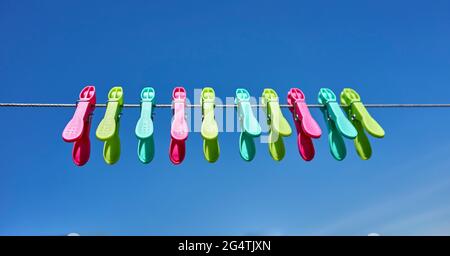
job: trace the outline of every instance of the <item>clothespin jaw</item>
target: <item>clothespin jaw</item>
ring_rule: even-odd
[[[97,128],[96,133],[96,137],[100,140],[104,142],[103,154],[105,162],[109,164],[114,164],[119,160],[120,156],[120,142],[119,133],[120,115],[123,105],[123,90],[121,86],[116,86],[111,89],[108,94],[108,101],[104,117]]]
[[[187,122],[185,114],[186,102],[186,92],[185,88],[181,87],[175,87],[172,94],[174,115],[171,126],[171,139],[169,151],[169,156],[172,163],[176,164],[180,164],[184,160],[185,154],[185,142],[188,136],[188,129]]]
[[[214,111],[215,105],[215,92],[213,88],[209,87],[204,87],[201,93],[201,100],[200,98],[202,113],[202,117],[201,134],[204,140],[203,145],[204,156],[208,162],[215,162],[219,157],[220,151],[218,141],[218,125],[215,119]]]
[[[363,160],[367,160],[371,157],[372,151],[370,143],[364,131],[364,129],[373,136],[377,138],[383,138],[385,134],[384,130],[378,123],[369,113],[362,102],[360,97],[358,93],[354,90],[350,88],[345,88],[341,93],[340,97],[343,107],[347,113],[348,117],[357,130],[358,134],[354,141],[355,146],[358,154]]]
[[[317,123],[313,118],[310,113],[309,109],[305,101],[305,95],[300,89],[296,88],[291,88],[288,93],[287,100],[288,104],[291,105],[290,110],[293,116],[293,117],[297,132],[297,142],[300,154],[304,160],[309,161],[313,159],[315,154],[314,144],[313,146],[312,138],[319,138],[323,132]]]
[[[155,90],[151,87],[144,87],[141,92],[141,114],[135,129],[135,133],[138,139],[138,154],[139,160],[143,163],[150,163],[154,156],[154,146],[153,133],[154,129],[153,124],[153,119],[152,119],[155,100]]]
[[[235,102],[237,106],[237,111],[240,124],[242,129],[239,140],[239,144],[240,154],[242,158],[246,161],[252,161],[256,154],[256,148],[254,140],[255,137],[259,137],[261,133],[261,127],[259,123],[254,115],[251,105],[250,100],[250,94],[246,89],[242,88],[238,88],[236,91],[236,95]]]
[[[72,153],[72,157],[75,164],[79,166],[86,164],[89,159],[90,155],[90,142],[89,135],[91,124],[92,115],[95,109],[96,99],[95,86],[85,86],[79,94],[79,98],[75,112],[71,120],[67,124],[63,131],[62,136],[63,140],[67,142],[74,142]]]
[[[273,89],[267,88],[263,92],[262,97],[262,101],[263,109],[266,113],[267,117],[267,122],[269,126],[269,150],[271,155],[274,160],[279,161],[283,159],[285,154],[285,150],[284,143],[282,137],[291,135],[292,131],[289,124],[283,115],[279,103],[279,99],[277,93]]]
[[[346,155],[346,149],[343,137],[354,139],[357,135],[357,131],[345,115],[336,100],[336,96],[333,91],[327,88],[321,88],[319,92],[318,99],[319,104],[322,104],[321,110],[324,116],[325,122],[327,126],[328,130],[328,136],[330,148],[331,153],[335,159],[340,161],[344,159]]]

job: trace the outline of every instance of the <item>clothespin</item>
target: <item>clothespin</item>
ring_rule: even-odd
[[[142,163],[147,163],[151,162],[154,156],[154,146],[153,133],[154,131],[152,115],[153,117],[153,108],[155,100],[155,90],[151,87],[144,87],[141,92],[141,114],[139,119],[136,125],[135,132],[138,139],[138,149],[137,151],[139,159]]]
[[[203,138],[203,147],[204,155],[207,161],[213,163],[219,158],[220,150],[218,142],[218,126],[214,116],[215,100],[215,93],[214,89],[209,87],[204,87],[201,93],[202,122],[201,129],[201,134]]]
[[[346,155],[346,149],[343,137],[351,139],[355,139],[358,133],[352,124],[347,118],[340,107],[336,100],[336,96],[333,91],[327,88],[321,88],[319,92],[318,99],[318,103],[324,106],[320,108],[324,116],[325,122],[327,126],[328,130],[328,136],[330,148],[331,153],[335,159],[340,161],[344,159]]]
[[[363,129],[366,129],[368,133],[377,138],[384,138],[385,132],[381,126],[377,122],[369,113],[361,101],[359,94],[351,88],[346,88],[341,92],[340,99],[341,97],[341,102],[344,106],[344,110],[346,111],[349,118],[356,129],[358,134],[354,140],[354,144],[358,154],[362,160],[366,160],[370,158],[372,153],[371,145],[367,136]]]
[[[279,99],[277,93],[273,89],[267,88],[263,92],[262,97],[262,101],[263,109],[266,113],[267,117],[267,122],[269,126],[269,135],[268,139],[269,151],[273,159],[277,161],[281,161],[285,154],[285,150],[284,143],[282,137],[289,136],[292,132],[291,128],[289,124],[283,115],[279,103]]]
[[[315,154],[314,144],[313,146],[312,138],[319,138],[322,133],[321,129],[317,123],[311,115],[308,107],[305,101],[305,95],[300,89],[296,88],[291,88],[288,93],[287,100],[288,104],[293,106],[289,108],[293,116],[293,117],[297,132],[297,142],[300,154],[304,160],[309,161],[313,159]]]
[[[237,105],[238,118],[239,118],[242,131],[240,135],[239,144],[240,154],[243,159],[247,161],[251,161],[254,157],[256,153],[256,149],[253,137],[254,138],[260,136],[261,132],[261,128],[259,123],[253,113],[252,108],[250,102],[250,95],[247,90],[239,87],[236,91],[236,97],[235,102]]]
[[[171,138],[169,152],[169,156],[172,163],[176,164],[180,164],[184,160],[186,151],[185,142],[188,136],[188,128],[185,111],[186,105],[186,92],[185,88],[181,87],[174,88],[172,96],[173,100],[173,108],[174,114],[171,126]]]
[[[95,109],[96,99],[95,86],[85,86],[79,94],[79,98],[75,112],[71,120],[67,124],[63,131],[62,136],[63,140],[67,142],[74,142],[72,153],[73,162],[78,166],[82,166],[88,162],[90,155],[90,143],[89,134],[91,125],[91,121],[93,113]]]
[[[120,116],[123,105],[123,88],[118,86],[111,89],[108,94],[108,101],[104,117],[101,121],[97,128],[96,132],[96,136],[99,140],[104,141],[103,156],[106,163],[110,164],[114,164],[119,160],[120,156],[120,143],[119,132]]]

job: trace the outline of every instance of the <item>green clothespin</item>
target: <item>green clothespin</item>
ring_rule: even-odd
[[[155,90],[151,87],[144,87],[141,92],[141,114],[135,129],[135,133],[138,139],[138,147],[137,151],[139,159],[141,162],[146,164],[152,161],[154,154],[154,145],[153,132],[154,132],[152,116],[153,116],[153,107],[155,103]]]
[[[347,138],[352,139],[356,138],[357,134],[357,130],[353,127],[352,123],[348,120],[336,100],[336,96],[333,91],[327,88],[321,88],[319,92],[318,99],[319,104],[324,106],[320,108],[324,116],[325,122],[327,126],[328,130],[328,136],[330,148],[331,153],[335,159],[340,161],[344,159],[346,155],[346,149],[343,137]]]
[[[273,89],[267,88],[263,90],[262,98],[262,102],[263,108],[267,115],[267,122],[270,128],[268,142],[269,140],[269,150],[271,155],[274,160],[278,161],[282,160],[285,154],[285,148],[284,143],[282,137],[291,135],[292,130],[289,124],[283,115],[279,103],[279,99],[277,93]]]
[[[103,155],[106,163],[110,164],[114,164],[119,160],[120,156],[120,149],[119,126],[119,122],[121,110],[123,106],[123,88],[118,86],[111,89],[108,94],[108,101],[104,118],[102,120],[97,128],[96,132],[96,136],[99,140],[104,141]]]
[[[202,122],[201,129],[201,134],[203,138],[203,147],[204,155],[207,161],[212,163],[217,161],[219,157],[220,151],[218,140],[218,126],[214,116],[215,100],[215,92],[213,88],[209,87],[204,87],[201,93]]]
[[[238,118],[239,118],[242,131],[240,135],[239,144],[240,154],[243,159],[247,161],[251,161],[255,157],[256,151],[254,140],[255,137],[259,137],[261,133],[261,128],[259,123],[253,113],[252,108],[250,102],[250,94],[246,89],[242,88],[238,88],[236,91],[236,95],[235,102],[237,105]]]
[[[354,140],[354,144],[358,154],[362,160],[366,160],[370,158],[372,154],[371,146],[368,138],[364,130],[365,129],[368,133],[377,138],[382,138],[385,136],[385,132],[383,129],[369,113],[361,101],[359,94],[351,88],[345,88],[341,93],[340,97],[343,107],[352,123],[356,129],[358,133],[357,137]]]

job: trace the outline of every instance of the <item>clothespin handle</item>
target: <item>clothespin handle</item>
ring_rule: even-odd
[[[188,136],[188,128],[185,115],[186,101],[186,90],[182,87],[175,87],[172,94],[173,100],[174,116],[171,127],[171,135],[173,139],[178,140],[186,140]]]
[[[97,128],[96,133],[97,138],[103,141],[110,139],[115,135],[118,128],[119,115],[121,111],[123,104],[123,91],[122,87],[117,86],[110,89],[108,96],[108,101],[104,117]]]
[[[201,134],[204,139],[208,139],[210,140],[214,139],[218,137],[218,126],[214,116],[215,91],[210,87],[205,87],[202,91],[201,96],[202,118]]]
[[[288,104],[292,105],[291,111],[301,124],[302,129],[305,134],[313,138],[319,138],[323,132],[320,127],[312,116],[307,105],[305,101],[305,95],[300,89],[296,88],[291,88],[288,94]]]
[[[261,132],[261,127],[259,123],[253,113],[250,102],[250,94],[246,89],[242,88],[238,88],[236,91],[236,95],[235,102],[237,105],[237,110],[240,121],[243,131],[247,133],[251,137],[255,137],[260,136]],[[247,138],[248,136],[244,137]]]
[[[262,103],[266,112],[271,129],[275,134],[283,136],[289,136],[292,132],[291,128],[289,124],[283,115],[279,103],[279,99],[277,94],[274,89],[269,88],[265,88],[262,95]]]
[[[344,114],[342,110],[337,102],[329,102],[327,106],[328,106],[328,112],[330,116],[331,119],[335,122],[336,126],[336,127],[343,136],[352,139],[356,138],[357,134],[357,131],[349,120]]]
[[[151,87],[145,87],[141,92],[141,114],[135,129],[136,136],[140,139],[146,139],[150,138],[153,134],[153,125],[152,114],[155,95],[155,90]]]
[[[340,107],[336,100],[336,96],[333,91],[327,88],[321,88],[319,92],[318,99],[319,103],[323,105],[327,109],[326,113],[328,113],[328,117],[333,121],[336,127],[341,134],[346,137],[352,139],[356,138],[357,132],[355,128],[347,118]]]
[[[354,118],[360,121],[362,125],[367,132],[373,136],[379,138],[383,138],[385,134],[384,130],[378,123],[369,113],[363,104],[359,95],[356,91],[350,88],[345,88],[341,93],[341,102],[350,110],[349,112],[352,116],[348,118]]]
[[[95,86],[85,86],[79,94],[79,98],[75,112],[72,118],[68,123],[63,131],[62,136],[64,141],[69,142],[73,142],[80,139],[86,129],[85,125],[89,122],[89,117],[93,112],[95,108],[96,101]]]

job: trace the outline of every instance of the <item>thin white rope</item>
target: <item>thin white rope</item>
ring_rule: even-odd
[[[76,107],[77,103],[0,103],[0,107],[11,107],[34,108],[71,108]],[[370,108],[443,108],[450,107],[450,104],[437,104],[434,103],[430,104],[364,104],[365,107]],[[235,108],[238,106],[235,104],[216,104],[215,106],[219,108]],[[155,108],[171,108],[173,104],[155,104]],[[139,108],[141,104],[124,104],[123,107],[126,108]],[[202,106],[198,104],[187,104],[186,107],[191,108],[199,108]],[[324,105],[318,104],[308,104],[308,107],[313,108],[319,108]],[[280,107],[285,108],[291,107],[291,105],[285,104],[280,104]],[[106,107],[106,104],[96,104],[96,107]],[[263,107],[263,105],[259,104],[253,104],[252,107]]]

